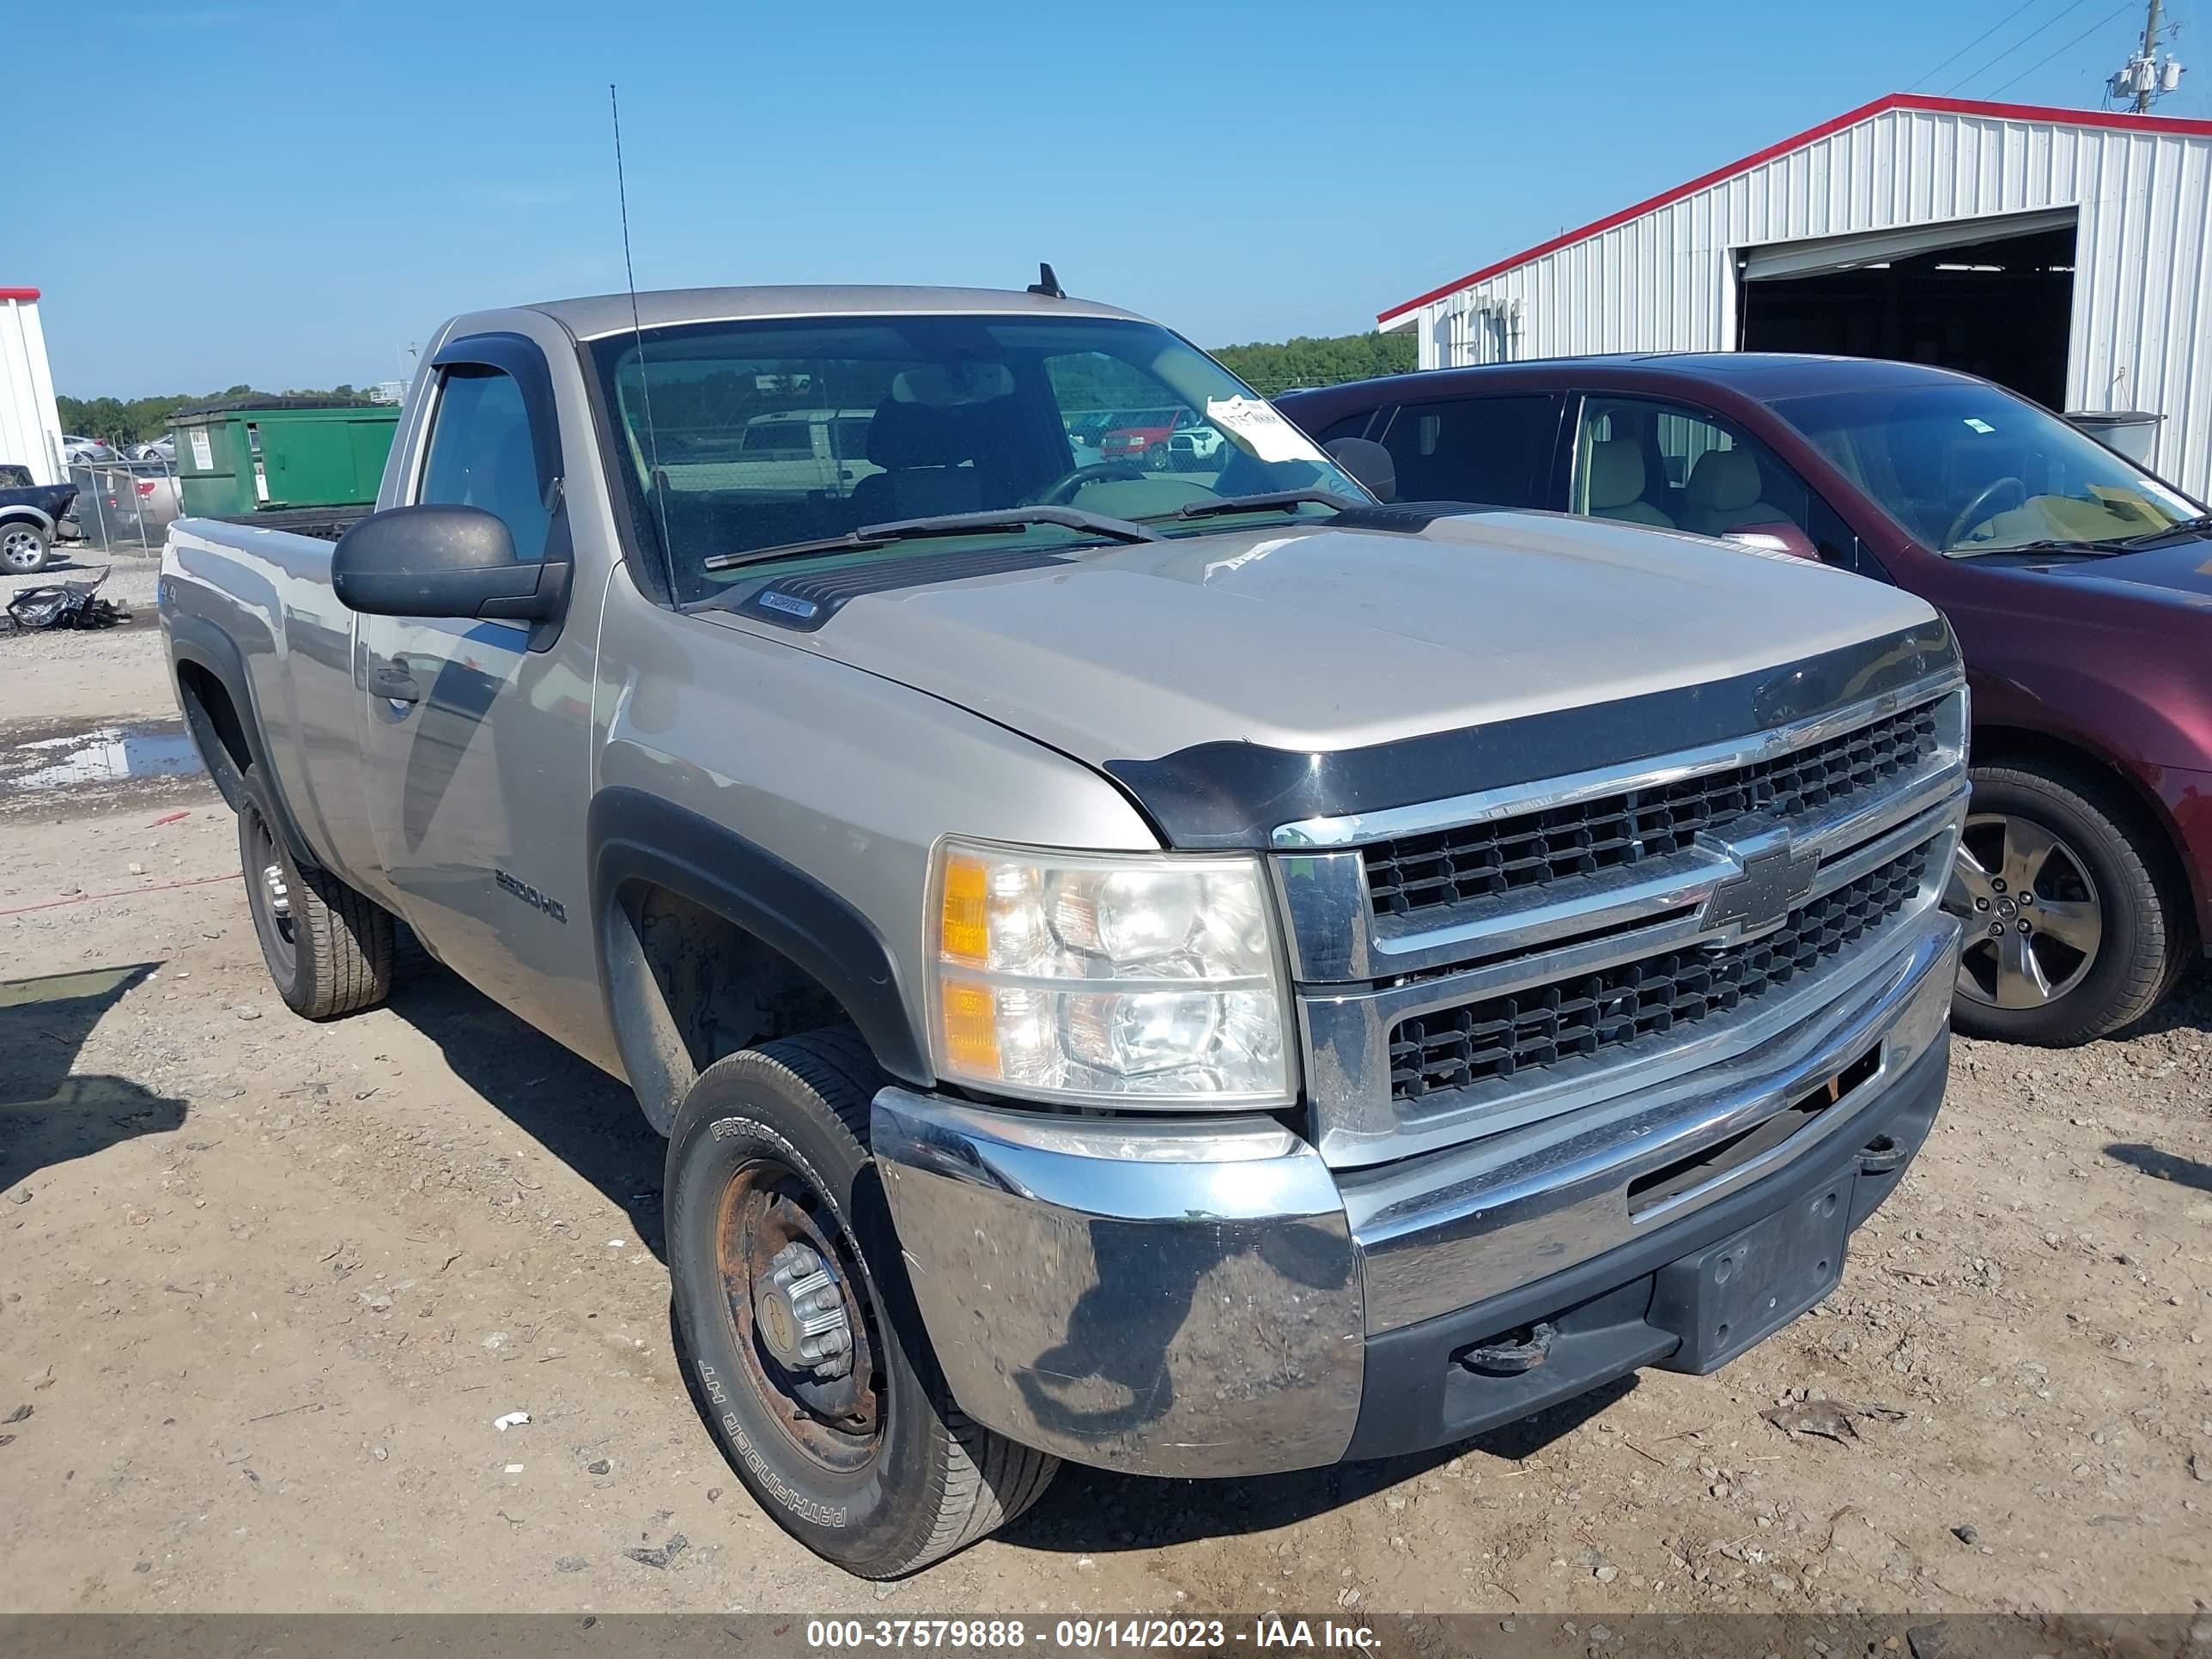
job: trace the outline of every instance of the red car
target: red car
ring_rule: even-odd
[[[1197,423],[1195,414],[1188,408],[1138,412],[1127,416],[1123,423],[1105,430],[1099,441],[1101,462],[1131,461],[1153,471],[1167,471],[1171,464],[1170,441],[1173,434]]]
[[[1722,538],[1819,560],[1922,595],[1944,613],[1960,637],[1972,692],[1973,802],[1947,902],[1969,927],[1954,1008],[1958,1025],[1977,1034],[2047,1044],[2079,1042],[2124,1027],[2149,1012],[2212,937],[2212,518],[2195,501],[2041,407],[1983,379],[1919,365],[1826,357],[1718,354],[1586,358],[1431,371],[1288,395],[1278,405],[1318,440],[1378,442],[1395,469],[1395,498],[1553,509]]]

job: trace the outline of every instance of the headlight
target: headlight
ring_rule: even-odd
[[[1283,1104],[1291,1098],[1283,974],[1261,866],[1255,858],[1082,854],[945,842],[937,848],[932,881],[930,949],[935,969],[932,1012],[936,1065],[945,1078],[1001,1091],[1079,1103],[1163,1106]]]

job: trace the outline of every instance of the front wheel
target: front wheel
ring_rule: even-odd
[[[2147,1014],[2172,981],[2181,957],[2187,921],[2156,874],[2161,853],[2151,829],[2112,783],[2081,769],[2033,762],[1974,767],[1972,807],[1944,904],[1966,924],[1954,1012],[1957,1027],[1974,1036],[2049,1045],[2076,1044],[2118,1030]]]
[[[1146,453],[1145,464],[1148,470],[1156,472],[1164,472],[1169,471],[1172,463],[1171,453],[1167,444],[1152,445]]]
[[[45,532],[33,524],[15,521],[0,526],[0,568],[11,574],[33,574],[43,569],[48,562],[52,544]]]
[[[667,1156],[665,1223],[677,1322],[696,1402],[734,1471],[771,1518],[818,1554],[861,1577],[892,1578],[913,1572],[978,1539],[1028,1509],[1051,1482],[1058,1460],[1009,1441],[968,1419],[952,1401],[912,1299],[877,1172],[866,1152],[871,1100],[884,1079],[857,1034],[838,1030],[785,1038],[723,1058],[702,1072],[679,1109]]]

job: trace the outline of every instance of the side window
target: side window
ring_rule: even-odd
[[[1363,438],[1366,436],[1368,428],[1374,416],[1374,410],[1362,410],[1340,419],[1316,436],[1316,441],[1325,447],[1329,443],[1341,438]]]
[[[1504,506],[1542,507],[1545,501],[1557,424],[1557,400],[1547,394],[1522,394],[1407,404],[1397,410],[1381,441],[1394,458],[1399,500],[1411,501],[1453,500]]]
[[[550,520],[538,476],[528,415],[520,388],[512,377],[496,369],[458,364],[445,373],[434,412],[416,501],[473,506],[495,514],[507,524],[520,560],[536,561],[543,558]]]
[[[1765,443],[1717,415],[1690,406],[1644,398],[1585,398],[1577,430],[1571,511],[1597,517],[1680,529],[1706,536],[1755,536],[1780,549],[1856,568],[1855,542],[1842,522]]]

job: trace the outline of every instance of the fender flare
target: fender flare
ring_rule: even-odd
[[[750,933],[811,975],[844,1009],[884,1069],[924,1088],[935,1081],[924,1044],[909,1018],[897,963],[872,922],[818,880],[722,824],[641,790],[618,785],[600,790],[589,807],[586,830],[595,943],[605,1011],[626,1073],[656,1127],[667,1133],[682,1079],[665,1032],[657,1030],[632,990],[644,969],[623,902],[629,893],[649,884],[677,893]]]
[[[290,854],[305,868],[321,868],[321,863],[303,836],[266,750],[258,708],[252,698],[242,655],[235,641],[209,618],[190,615],[167,617],[173,678],[178,666],[190,662],[221,684],[235,711],[252,764],[262,779]],[[209,775],[234,812],[238,807],[240,781],[229,750],[204,704],[186,694],[179,678],[176,688],[185,723]]]
[[[0,524],[18,520],[28,520],[51,538],[58,537],[58,524],[56,520],[43,510],[28,503],[16,503],[0,507]]]

